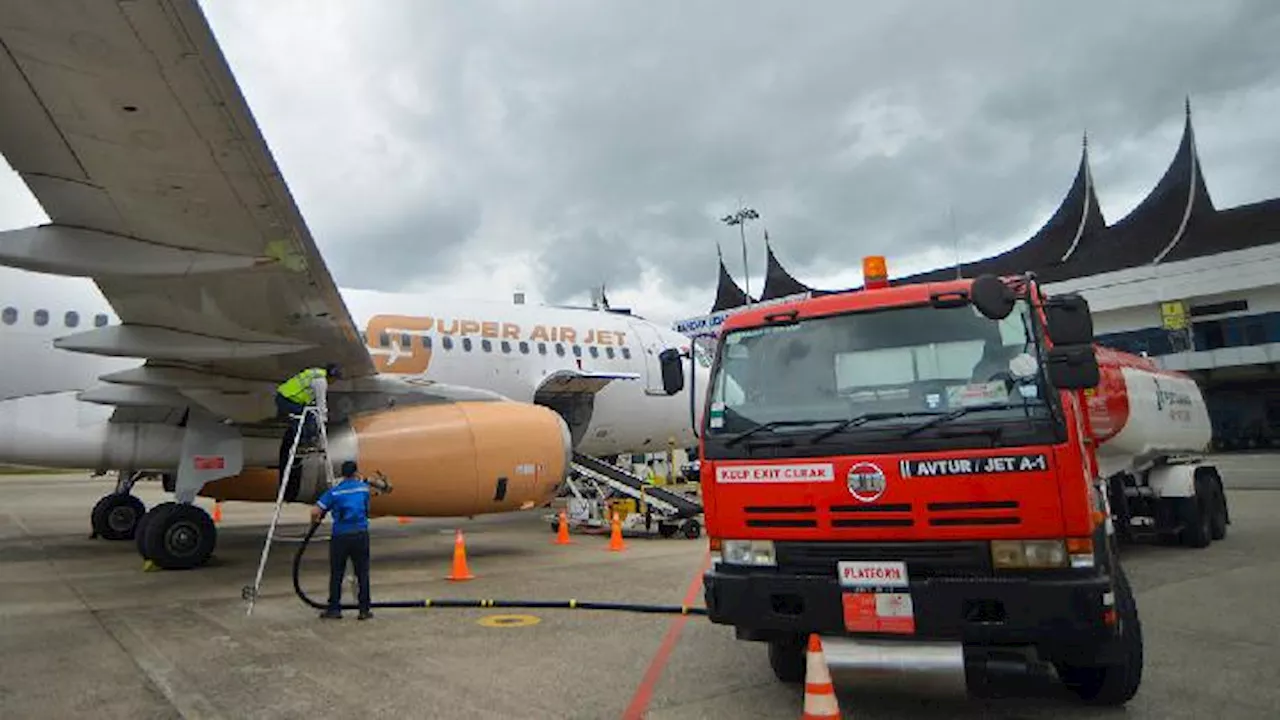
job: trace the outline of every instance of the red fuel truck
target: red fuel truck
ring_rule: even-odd
[[[1118,541],[1160,537],[1198,548],[1225,536],[1229,517],[1220,473],[1201,456],[1212,438],[1204,401],[1194,381],[1142,358],[1095,346],[1089,305],[1078,295],[1046,296],[1033,275],[890,286],[881,257],[864,260],[865,289],[748,309],[729,317],[720,332],[700,435],[701,484],[714,562],[703,581],[710,621],[734,627],[739,639],[767,643],[772,670],[785,683],[803,680],[807,634],[819,633],[843,663],[872,675],[949,672],[977,695],[1005,674],[1053,673],[1082,700],[1101,704],[1125,704],[1142,681],[1143,645],[1137,607],[1117,552]]]

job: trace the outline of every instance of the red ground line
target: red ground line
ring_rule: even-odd
[[[642,720],[652,698],[653,692],[688,620],[692,616],[680,615],[672,619],[669,628],[635,692],[631,701],[623,715],[623,720]],[[701,564],[700,570],[694,576],[683,600],[682,605],[692,605],[702,585],[702,577],[711,562],[709,550]]]

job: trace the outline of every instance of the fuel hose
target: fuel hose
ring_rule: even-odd
[[[388,600],[371,602],[372,608],[510,608],[533,609],[576,609],[654,614],[693,615],[707,615],[707,608],[682,605],[656,605],[568,600],[512,600],[490,599],[433,599],[425,598],[414,600]],[[319,602],[310,597],[302,587],[300,579],[301,562],[310,541],[323,520],[323,513],[320,519],[313,522],[295,552],[292,568],[292,579],[295,592],[302,601],[313,608],[322,610],[327,608],[327,604]],[[344,604],[340,606],[343,610],[353,610],[359,607],[355,604]]]

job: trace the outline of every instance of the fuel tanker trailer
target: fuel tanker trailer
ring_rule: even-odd
[[[1203,547],[1226,536],[1229,512],[1219,471],[1203,457],[1211,442],[1211,424],[1204,398],[1195,382],[1185,374],[1160,369],[1152,360],[1096,345],[1100,382],[1085,392],[1092,437],[1095,443],[1099,475],[1107,479],[1110,515],[1118,525],[1116,532],[1122,539],[1134,540],[1158,537],[1178,540],[1191,547]]]

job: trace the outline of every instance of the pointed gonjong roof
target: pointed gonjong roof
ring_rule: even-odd
[[[810,288],[797,280],[785,269],[777,259],[773,251],[766,230],[765,239],[767,260],[765,282],[763,291],[760,300],[765,301],[810,292]]]
[[[1046,223],[1029,239],[1020,245],[997,255],[961,265],[960,274],[970,278],[983,273],[1016,274],[1027,270],[1052,271],[1064,266],[1081,250],[1094,244],[1107,227],[1099,206],[1090,168],[1086,136],[1076,175],[1065,197]],[[902,278],[906,282],[926,282],[957,278],[955,265]]]
[[[1061,204],[1037,233],[1019,246],[994,256],[962,264],[959,272],[968,278],[986,272],[1008,275],[1032,270],[1049,283],[1159,263],[1173,262],[1280,242],[1280,197],[1220,211],[1214,206],[1200,164],[1188,100],[1181,141],[1164,175],[1142,202],[1115,224],[1107,226],[1097,200],[1085,139],[1076,176]],[[820,295],[847,291],[810,289],[787,273],[769,249],[765,298],[785,296],[784,288]],[[896,282],[939,281],[956,277],[958,268],[953,265],[892,280]],[[725,293],[717,291],[717,309],[733,307],[719,302]],[[721,286],[728,277],[721,262]],[[778,278],[771,287],[770,278]]]
[[[715,313],[749,304],[753,302],[730,275],[724,263],[723,258],[717,246],[719,270],[718,282],[715,301],[710,312]]]

